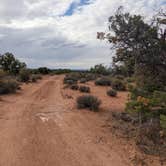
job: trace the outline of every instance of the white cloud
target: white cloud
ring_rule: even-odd
[[[50,67],[59,67],[86,68],[98,63],[107,63],[111,62],[111,53],[109,49],[109,45],[96,39],[96,31],[107,31],[107,20],[109,16],[113,14],[120,5],[124,6],[126,11],[133,13],[141,14],[147,17],[152,16],[156,9],[164,5],[165,0],[123,0],[119,1],[111,0],[91,0],[89,5],[86,5],[76,8],[72,16],[63,16],[63,15],[74,1],[78,4],[79,0],[0,0],[0,33],[1,53],[8,51],[12,52],[20,58],[25,60],[28,64],[31,67],[43,65]]]

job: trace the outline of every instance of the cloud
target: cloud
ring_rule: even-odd
[[[8,52],[13,52],[18,57],[25,61],[29,67],[46,66],[54,68],[55,67],[87,68],[98,63],[104,63],[108,64],[111,63],[111,51],[107,42],[96,40],[96,32],[101,31],[107,31],[107,20],[109,16],[113,14],[120,5],[124,6],[126,11],[130,11],[132,13],[141,14],[148,18],[152,16],[159,7],[165,7],[165,0],[139,0],[135,1],[131,0],[123,0],[119,1],[109,0],[40,0],[0,0],[0,42],[1,46],[0,53]]]

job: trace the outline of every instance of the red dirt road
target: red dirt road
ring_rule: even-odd
[[[107,109],[114,109],[118,111],[124,108],[124,102],[127,96],[126,93],[122,93],[120,99],[115,99],[111,102],[109,102],[111,99],[105,95],[102,88],[97,91],[97,87],[93,87],[92,94],[101,95],[103,102],[102,111],[98,113],[94,113],[89,111],[84,110],[78,111],[75,105],[75,98],[79,95],[79,92],[74,92],[69,90],[63,89],[63,76],[54,76],[50,77],[47,77],[35,84],[23,85],[22,90],[17,94],[2,97],[2,101],[0,101],[0,166],[128,166],[133,165],[131,162],[130,154],[131,149],[111,134],[107,129],[103,127],[105,124]],[[93,86],[91,82],[88,86]]]

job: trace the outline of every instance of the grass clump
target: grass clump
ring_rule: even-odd
[[[80,86],[79,91],[85,93],[90,93],[90,88],[86,86]]]
[[[107,94],[108,96],[115,97],[117,96],[117,91],[113,89],[109,90],[108,89]]]
[[[82,109],[87,108],[92,111],[98,111],[99,109],[99,105],[100,107],[101,102],[98,98],[91,95],[83,95],[85,96],[81,96],[77,98],[77,105],[78,109]]]

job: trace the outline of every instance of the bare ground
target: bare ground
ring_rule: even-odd
[[[118,166],[143,165],[144,158],[139,157],[139,153],[132,142],[126,142],[124,139],[118,138],[111,133],[106,126],[106,123],[111,110],[116,111],[123,111],[125,106],[125,102],[127,98],[127,93],[121,92],[117,98],[109,98],[106,94],[107,87],[96,87],[92,82],[88,83],[92,90],[92,94],[99,97],[102,101],[101,111],[98,113],[91,112],[86,110],[77,110],[75,102],[75,98],[81,94],[78,92],[63,88],[63,76],[54,76],[50,77],[47,77],[35,84],[22,85],[22,90],[18,93],[1,97],[0,104],[0,166]],[[148,165],[155,166],[160,165],[157,159],[149,160]]]

